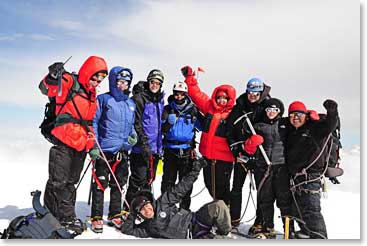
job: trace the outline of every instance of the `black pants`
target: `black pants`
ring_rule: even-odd
[[[229,210],[225,203],[221,200],[216,200],[203,205],[194,215],[192,233],[194,238],[199,238],[208,234],[212,227],[216,226],[217,230],[217,234],[222,235],[226,235],[230,232],[232,228],[231,226],[231,222]]]
[[[150,186],[148,183],[151,178],[154,182],[158,161],[159,161],[159,155],[153,155],[153,170],[151,170],[150,165],[143,159],[142,154],[136,153],[131,153],[130,158],[130,170],[131,176],[130,174],[129,184],[126,196],[126,201],[130,204],[133,198],[135,193],[143,189],[151,190],[152,184]],[[123,209],[128,210],[126,207]]]
[[[230,199],[230,183],[231,173],[233,168],[233,164],[231,162],[227,162],[219,160],[216,160],[214,164],[212,160],[205,158],[208,164],[203,170],[204,178],[204,183],[210,194],[216,200],[223,200],[228,206]],[[212,179],[212,171],[213,167],[215,169],[215,173],[214,177],[215,179],[214,185],[215,192],[213,192]]]
[[[293,193],[296,201],[293,205],[292,210],[294,216],[301,219],[306,223],[305,226],[301,223],[298,223],[301,229],[301,231],[307,234],[312,238],[327,238],[327,232],[325,222],[322,214],[321,213],[321,206],[320,202],[321,196],[320,192],[321,190],[321,181],[319,180],[315,182],[306,183],[301,186],[301,190],[297,188],[297,191]],[[320,174],[308,174],[309,179],[311,179],[318,176]],[[303,180],[295,180],[295,184],[300,182]],[[299,212],[296,206],[297,204],[300,210]]]
[[[95,173],[104,190],[109,186],[110,188],[110,195],[109,212],[108,217],[112,218],[121,212],[121,199],[122,199],[120,191],[105,161],[101,159],[97,159],[94,168]],[[127,152],[123,154],[120,162],[116,165],[116,156],[111,153],[105,152],[105,155],[110,164],[111,169],[114,168],[114,174],[121,188],[127,183],[129,172],[129,166],[127,156]],[[95,180],[93,180],[92,189],[92,200],[91,217],[96,217],[94,216],[102,217],[103,215],[104,195],[104,191],[100,188]]]
[[[234,168],[234,174],[233,179],[232,190],[230,196],[230,208],[231,218],[233,225],[240,223],[241,216],[242,198],[242,194],[243,186],[247,176],[247,173],[245,169],[242,165],[241,163],[235,163]],[[261,209],[259,205],[259,198],[257,195],[257,203],[255,224],[257,225],[261,225],[262,223],[262,214]]]
[[[84,151],[79,152],[72,148],[65,145],[57,145],[52,147],[51,148],[49,154],[49,178],[47,182],[44,194],[44,203],[50,211],[58,220],[63,221],[76,217],[75,211],[76,195],[76,191],[75,186],[78,182],[81,174],[86,156],[86,152]]]
[[[287,168],[285,164],[278,165],[272,165],[270,169],[269,175],[264,179],[263,184],[261,188],[258,192],[259,201],[259,205],[261,209],[263,217],[263,225],[268,228],[274,228],[274,203],[275,201],[278,208],[279,208],[282,216],[291,215],[291,204],[292,200],[291,193],[289,187],[289,177]],[[256,179],[261,181],[264,177],[268,167],[266,166],[261,166],[256,169],[255,173]]]
[[[190,152],[191,148],[179,151],[181,149],[170,149],[166,148],[168,149],[164,149],[164,158],[163,173],[161,187],[161,195],[168,189],[176,184],[177,176],[178,174],[179,181],[184,177],[192,170],[192,166],[193,160],[191,159]],[[192,188],[183,198],[180,204],[180,208],[184,209],[189,210],[191,202],[191,198]]]

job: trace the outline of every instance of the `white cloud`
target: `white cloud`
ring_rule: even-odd
[[[21,38],[25,35],[21,33],[14,33],[16,34],[4,35],[0,35],[0,41],[13,41],[17,39]]]
[[[54,38],[48,35],[40,34],[31,34],[30,37],[32,40],[39,41],[50,41],[55,40]]]
[[[66,30],[73,31],[78,31],[83,29],[84,25],[82,22],[69,20],[65,20],[61,19],[62,20],[55,20],[50,23],[51,26],[54,27],[58,28],[62,28]]]

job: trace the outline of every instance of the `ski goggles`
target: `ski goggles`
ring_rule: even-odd
[[[250,95],[256,96],[260,96],[261,93],[260,92],[248,91],[247,93]]]
[[[107,75],[106,73],[97,73],[93,75],[90,80],[93,81],[95,81],[99,83],[103,81]]]
[[[296,117],[301,117],[306,115],[306,113],[302,112],[293,112],[289,114],[289,117],[293,117],[298,116]]]
[[[277,113],[281,112],[280,111],[280,109],[279,108],[269,107],[264,110],[268,113],[272,112]]]
[[[119,80],[131,81],[132,79],[132,75],[129,71],[125,70],[121,71],[118,75],[117,73],[116,79]]]
[[[129,86],[129,82],[125,80],[121,79],[116,81],[116,85],[119,86],[124,85]]]

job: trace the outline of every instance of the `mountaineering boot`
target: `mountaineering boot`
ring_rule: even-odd
[[[122,210],[120,213],[115,215],[111,216],[108,217],[108,224],[109,226],[113,226],[117,228],[117,229],[121,229],[121,227],[123,223],[127,218],[129,214],[129,212]]]
[[[301,230],[300,231],[296,231],[295,234],[295,238],[298,239],[310,239],[310,236],[305,232]]]
[[[103,231],[103,220],[99,218],[93,218],[91,224],[91,230],[96,233],[102,233]]]
[[[66,218],[61,221],[60,222],[61,225],[67,230],[72,232],[73,234],[78,235],[82,234],[84,230],[86,230],[87,229],[86,224],[79,219],[75,217],[69,217],[71,218]]]
[[[255,224],[251,226],[248,232],[248,235],[254,235],[262,232],[263,226],[260,224]]]
[[[275,239],[276,237],[276,230],[275,232],[274,228],[266,227],[264,227],[261,233],[264,234],[265,237],[269,239]]]

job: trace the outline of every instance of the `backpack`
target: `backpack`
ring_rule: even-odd
[[[41,191],[36,190],[36,191],[30,193],[33,197],[32,204],[35,212],[29,214],[24,216],[19,216],[13,219],[10,223],[7,229],[4,230],[1,236],[1,239],[71,239],[75,237],[75,235],[71,234],[65,229],[61,225],[57,219],[52,215],[46,207],[41,205],[40,200]]]
[[[56,145],[60,144],[60,140],[53,136],[51,132],[55,127],[55,125],[58,113],[56,112],[56,108],[57,104],[56,101],[56,97],[49,97],[49,101],[45,106],[44,114],[44,118],[42,122],[39,127],[42,135],[51,143],[55,145]],[[80,93],[83,90],[77,79],[77,75],[73,73],[72,74],[73,80],[73,84],[71,89],[69,91],[65,101],[64,102],[61,106],[61,107],[59,111],[60,113],[64,106],[69,100],[72,100],[75,95]],[[46,94],[48,93],[44,93],[45,87],[42,81],[41,81],[39,88],[42,92],[42,93]],[[76,107],[77,112],[79,112],[77,108]]]

